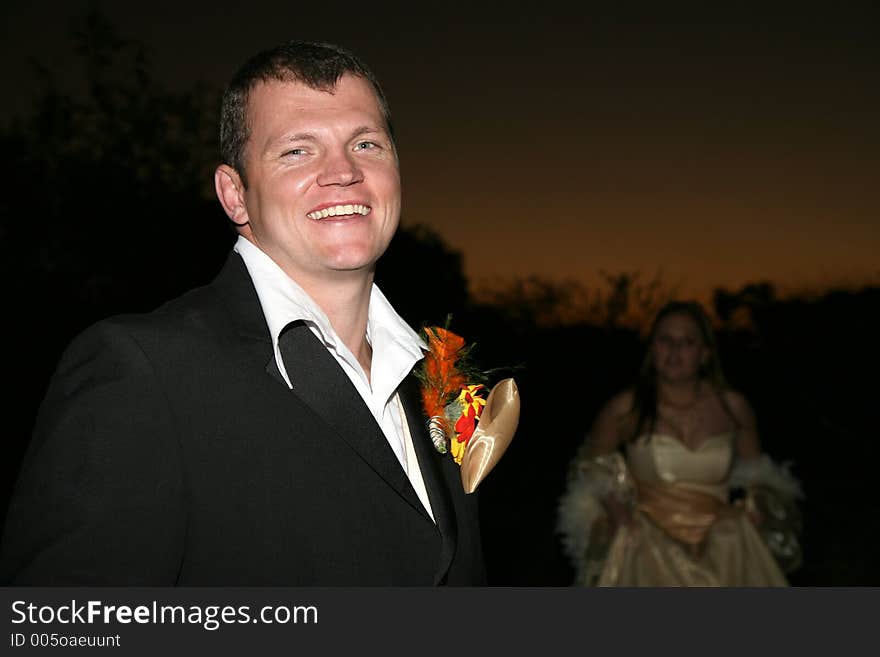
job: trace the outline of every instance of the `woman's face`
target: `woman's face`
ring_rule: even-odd
[[[704,342],[700,328],[696,321],[686,314],[672,314],[663,318],[658,325],[651,346],[656,371],[661,380],[671,383],[678,383],[695,381],[699,378],[701,365],[709,355],[709,351]]]

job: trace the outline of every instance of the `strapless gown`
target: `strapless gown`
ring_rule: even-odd
[[[683,587],[712,586],[788,586],[786,579],[752,522],[741,508],[728,505],[728,480],[734,453],[734,433],[712,436],[695,449],[691,449],[675,437],[664,435],[653,435],[650,440],[643,437],[628,445],[626,460],[628,468],[641,487],[661,486],[668,490],[692,491],[717,498],[723,510],[710,528],[698,550],[674,538],[651,519],[650,514],[637,510],[631,525],[619,528],[612,540],[604,567],[597,582],[598,586],[679,586]]]

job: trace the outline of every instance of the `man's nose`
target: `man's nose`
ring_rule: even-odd
[[[317,179],[317,183],[322,186],[335,185],[346,186],[360,182],[364,179],[363,174],[350,153],[330,153],[325,158],[322,164],[322,167]]]

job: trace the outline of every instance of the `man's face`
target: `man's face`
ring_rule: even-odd
[[[398,225],[401,205],[400,177],[396,151],[371,84],[360,77],[345,74],[331,93],[315,90],[297,82],[272,81],[258,84],[250,95],[248,111],[249,138],[244,149],[248,187],[240,193],[243,208],[241,216],[233,217],[241,233],[268,254],[288,275],[304,285],[336,280],[353,272],[370,272],[388,245]]]

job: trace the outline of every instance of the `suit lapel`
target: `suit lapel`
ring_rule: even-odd
[[[285,366],[293,388],[292,392],[329,425],[377,473],[429,522],[429,517],[378,425],[357,391],[340,366],[305,324],[297,322],[282,334],[280,345]],[[450,481],[444,476],[443,461],[452,457],[437,453],[428,435],[421,407],[417,381],[411,374],[401,384],[399,391],[416,454],[441,540],[440,556],[434,582],[439,583],[448,571],[455,552],[457,537],[457,524],[449,489],[449,485],[461,485],[460,481]],[[236,333],[247,340],[246,355],[266,359],[266,373],[287,389],[287,385],[278,369],[257,294],[243,261],[238,254],[232,252],[213,285],[226,299],[230,322]]]
[[[435,577],[435,584],[439,583],[447,571],[453,558],[457,541],[456,519],[447,481],[444,477],[442,466],[442,458],[451,458],[451,455],[442,455],[437,452],[429,436],[419,400],[419,393],[415,377],[411,374],[403,382],[399,388],[400,401],[403,405],[417,458],[437,526],[441,534],[441,546],[440,559]]]
[[[286,370],[292,386],[292,392],[316,413],[390,485],[410,504],[426,518],[430,520],[398,460],[377,423],[353,384],[333,357],[303,322],[294,322],[281,333],[279,343]]]

